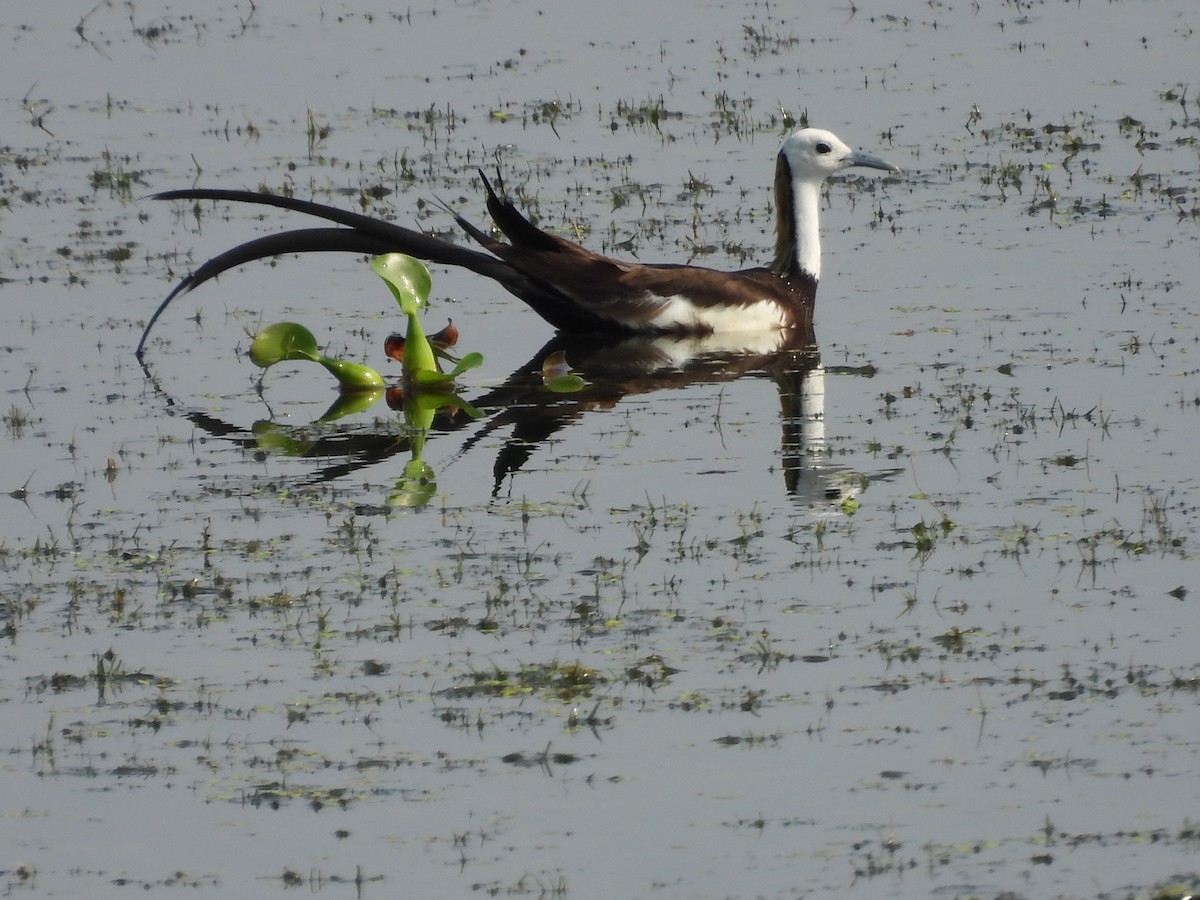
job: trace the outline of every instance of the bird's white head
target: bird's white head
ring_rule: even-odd
[[[784,141],[779,151],[776,171],[775,190],[777,205],[776,250],[771,269],[781,274],[801,273],[811,278],[814,283],[820,278],[821,264],[818,216],[821,184],[831,175],[846,168],[857,166],[899,173],[898,167],[879,158],[852,149],[831,132],[813,128],[802,128],[791,133]]]
[[[843,169],[855,166],[871,168],[892,172],[900,172],[898,167],[877,157],[853,150],[830,131],[813,128],[802,128],[791,133],[783,142],[779,153],[787,160],[793,180],[812,181],[818,182]]]

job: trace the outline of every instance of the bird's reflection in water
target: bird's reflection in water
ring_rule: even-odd
[[[557,335],[498,386],[468,400],[484,415],[479,420],[451,407],[437,415],[425,439],[432,445],[453,434],[468,434],[451,457],[456,462],[475,453],[487,437],[508,432],[494,462],[493,497],[512,492],[512,482],[526,465],[560,431],[594,411],[611,409],[625,398],[673,391],[699,384],[720,384],[748,377],[773,381],[780,399],[780,453],[785,491],[806,505],[837,505],[855,492],[862,479],[829,463],[824,440],[824,370],[813,334],[802,330],[715,334],[704,336],[611,336]],[[205,412],[183,410],[189,419],[205,432],[257,452],[275,452],[324,462],[304,480],[309,484],[335,480],[412,452],[415,445],[402,417],[397,416],[390,427],[378,418],[371,425],[330,422],[298,427],[266,421],[247,431]],[[546,361],[562,358],[587,383],[568,394],[546,389]]]

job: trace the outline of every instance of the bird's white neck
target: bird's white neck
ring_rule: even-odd
[[[815,280],[819,280],[821,272],[821,253],[819,223],[820,185],[810,181],[796,180],[792,182],[793,200],[795,259],[800,270],[809,275]]]
[[[791,166],[782,152],[778,157],[774,187],[776,203],[776,245],[771,270],[784,277],[799,275],[808,276],[814,283],[820,278],[821,258],[819,226],[820,181],[809,178],[793,178]]]

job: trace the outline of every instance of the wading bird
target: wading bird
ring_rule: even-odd
[[[262,204],[315,216],[342,226],[292,230],[247,242],[206,262],[176,287],[150,318],[136,351],[140,360],[150,330],[172,300],[226,270],[249,261],[282,254],[323,251],[344,251],[373,255],[397,251],[437,264],[463,267],[497,282],[562,333],[704,334],[775,329],[811,329],[821,263],[819,224],[820,188],[828,176],[854,166],[899,173],[897,166],[849,147],[835,135],[822,129],[801,128],[788,135],[779,149],[775,172],[776,240],[771,265],[729,272],[691,265],[631,263],[604,256],[535,227],[481,174],[489,214],[505,242],[452,213],[457,223],[481,250],[363,215],[312,202],[240,190],[188,189],[157,193],[156,199],[229,201]]]

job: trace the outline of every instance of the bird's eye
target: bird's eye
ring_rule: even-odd
[[[827,154],[831,152],[831,147],[828,143],[823,142],[816,144],[815,150],[819,155],[823,155]]]

